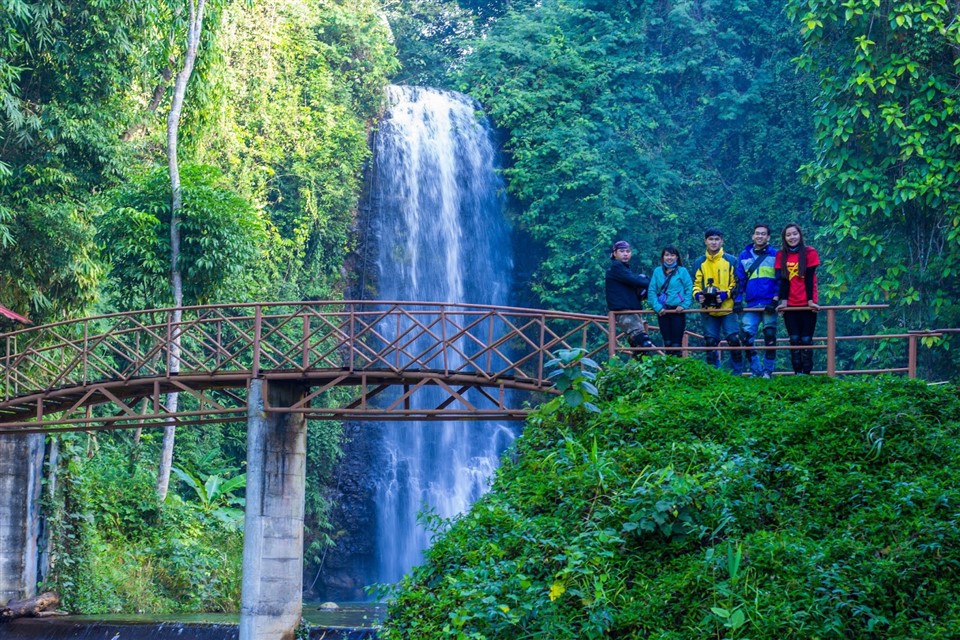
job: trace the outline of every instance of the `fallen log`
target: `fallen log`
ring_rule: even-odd
[[[0,622],[4,622],[23,617],[35,617],[48,608],[56,607],[60,601],[59,595],[54,592],[46,592],[32,598],[21,600],[12,600],[7,603],[6,607],[0,609]]]

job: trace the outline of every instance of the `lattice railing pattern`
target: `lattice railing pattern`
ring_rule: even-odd
[[[52,414],[73,412],[109,401],[118,407],[117,418],[161,417],[159,394],[180,391],[199,397],[202,417],[238,411],[212,401],[204,389],[242,388],[253,377],[334,381],[338,384],[366,385],[368,377],[379,385],[425,384],[424,373],[435,386],[442,379],[471,387],[548,389],[544,365],[561,349],[581,347],[594,357],[608,349],[610,324],[607,317],[523,309],[417,302],[313,302],[184,307],[180,323],[174,323],[172,310],[156,310],[95,317],[24,330],[2,336],[0,391],[0,423],[21,423],[29,417],[50,422]],[[138,411],[131,400],[148,397],[148,410]],[[467,403],[456,389],[449,387],[462,412]],[[65,422],[94,422],[87,410],[87,418]],[[170,348],[179,338],[180,350]],[[171,368],[175,356],[180,367]]]

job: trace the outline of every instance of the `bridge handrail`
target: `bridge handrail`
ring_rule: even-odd
[[[315,301],[281,301],[234,303],[221,303],[205,305],[187,305],[179,307],[162,307],[149,309],[111,313],[59,321],[42,325],[35,325],[0,334],[1,339],[40,331],[57,327],[114,318],[155,313],[171,314],[176,308],[183,312],[199,310],[233,309],[293,306],[299,307],[323,305],[336,306],[356,305],[413,306],[458,308],[484,310],[493,310],[533,316],[540,316],[546,314],[554,318],[564,318],[578,320],[604,320],[606,315],[506,306],[428,301],[392,300],[319,300]]]
[[[28,328],[2,335],[4,344],[0,359],[4,364],[1,399],[5,401],[31,391],[37,392],[109,378],[131,379],[141,375],[169,376],[171,358],[176,357],[181,365],[178,375],[201,371],[213,375],[243,370],[256,377],[262,370],[287,368],[297,371],[315,368],[376,369],[402,370],[410,363],[427,370],[434,362],[446,372],[461,373],[468,369],[490,379],[514,376],[542,385],[547,381],[542,367],[556,349],[598,342],[587,338],[587,332],[604,333],[606,316],[499,306],[423,301],[344,301],[274,302],[185,306],[179,325],[173,325],[173,308],[107,314]],[[385,335],[378,324],[389,318],[395,325],[395,335]],[[178,335],[185,346],[175,357],[170,346]],[[425,335],[428,343],[425,349],[415,343]],[[506,353],[520,349],[516,358]],[[488,335],[476,336],[483,329]]]
[[[905,373],[911,378],[917,377],[919,340],[926,337],[938,337],[960,331],[954,328],[911,330],[885,334],[840,336],[836,331],[836,311],[849,311],[873,310],[889,308],[889,304],[864,304],[860,305],[818,305],[815,310],[826,316],[826,335],[813,337],[815,344],[804,346],[787,345],[783,346],[765,346],[757,343],[748,349],[759,351],[782,350],[821,350],[826,352],[826,367],[822,372],[829,376],[859,374]],[[866,369],[837,370],[837,344],[841,342],[871,340],[907,340],[906,366]],[[681,353],[715,351],[737,351],[747,349],[742,346],[730,346],[723,340],[717,347],[693,346],[689,344],[689,337],[703,338],[703,336],[689,330],[684,335]],[[609,350],[610,358],[619,353],[634,353],[655,350],[651,348],[622,348],[611,338]],[[616,316],[623,313],[637,313],[656,316],[653,310],[636,311],[609,312],[609,323],[612,331]],[[677,309],[672,313],[712,313],[716,309]],[[791,312],[815,309],[811,307],[786,307],[783,312]],[[743,311],[764,312],[765,307],[743,308]],[[778,345],[786,339],[779,338]],[[727,313],[733,313],[731,308]]]

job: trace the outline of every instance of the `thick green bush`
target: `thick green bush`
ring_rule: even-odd
[[[139,447],[132,447],[129,434],[121,432],[95,434],[58,434],[60,451],[55,500],[47,494],[44,509],[50,537],[51,563],[41,588],[59,591],[65,611],[88,614],[238,611],[240,601],[243,530],[219,517],[215,504],[201,502],[185,483],[176,483],[163,505],[157,503],[155,487],[158,439],[148,432]],[[217,439],[186,433],[180,450],[189,452],[192,441],[212,442]],[[215,467],[218,461],[209,456],[207,462]]]
[[[425,562],[396,588],[382,638],[659,638],[749,638],[753,640],[795,638],[954,638],[960,628],[960,534],[957,527],[960,498],[960,398],[955,387],[936,388],[897,378],[843,380],[814,377],[773,380],[737,379],[692,360],[657,359],[643,363],[611,364],[598,380],[600,414],[569,408],[531,416],[513,457],[502,465],[491,492],[438,536]]]

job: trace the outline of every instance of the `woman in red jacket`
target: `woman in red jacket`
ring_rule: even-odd
[[[782,234],[782,249],[777,255],[775,265],[780,279],[778,311],[782,312],[788,307],[804,307],[804,309],[792,310],[784,313],[784,322],[791,346],[810,347],[813,343],[813,337],[817,323],[818,299],[816,271],[820,261],[817,251],[813,248],[805,245],[801,227],[792,222],[784,228]],[[808,348],[790,350],[792,367],[795,374],[806,375],[811,373],[813,366],[813,350]]]

